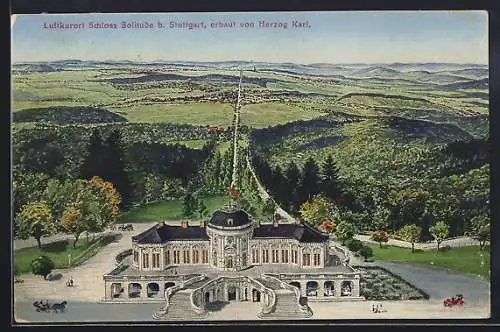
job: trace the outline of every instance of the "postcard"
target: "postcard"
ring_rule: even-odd
[[[12,15],[12,180],[13,190],[12,231],[14,323],[113,323],[302,322],[377,319],[465,319],[490,317],[490,191],[488,15],[486,11],[327,11],[319,12],[243,12]]]

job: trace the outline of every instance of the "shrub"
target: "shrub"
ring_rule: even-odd
[[[444,252],[448,251],[452,249],[450,246],[444,246],[439,248],[439,252]]]
[[[353,239],[349,241],[347,245],[348,249],[353,252],[358,252],[363,246],[363,245],[361,241],[356,239]]]
[[[33,274],[43,276],[45,280],[47,276],[47,275],[51,273],[55,266],[54,262],[48,257],[44,255],[43,255],[36,258],[31,262],[31,266]]]
[[[361,246],[363,247],[359,250],[359,254],[364,257],[365,260],[373,256],[373,251],[370,247],[366,246]]]

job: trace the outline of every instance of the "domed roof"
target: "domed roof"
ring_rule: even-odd
[[[251,223],[249,216],[245,211],[238,209],[228,209],[224,210],[218,210],[213,213],[211,217],[209,222],[209,226],[212,225],[216,227],[222,227],[227,228],[236,227],[240,227]]]

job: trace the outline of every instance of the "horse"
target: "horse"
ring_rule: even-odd
[[[67,302],[65,301],[60,302],[62,303],[56,303],[51,306],[51,309],[54,310],[55,313],[62,312],[64,312],[65,308],[67,304]]]

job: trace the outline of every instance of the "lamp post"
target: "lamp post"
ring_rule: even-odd
[[[71,265],[71,254],[68,254],[68,267],[72,266]]]

